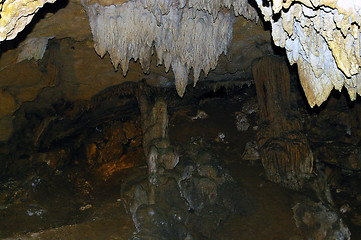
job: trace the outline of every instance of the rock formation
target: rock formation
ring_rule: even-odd
[[[272,36],[276,45],[285,48],[287,52],[287,56],[291,64],[297,63],[300,79],[309,103],[311,107],[322,104],[328,97],[333,88],[340,91],[344,86],[347,90],[351,100],[356,100],[356,94],[361,94],[361,86],[360,69],[361,59],[360,48],[361,4],[358,0],[338,1],[322,0],[282,1],[278,0],[268,1],[257,0],[257,3],[262,12],[266,21],[270,21],[272,26]]]
[[[46,50],[49,38],[50,39],[54,37],[44,37],[42,38],[31,38],[25,41],[22,47],[22,49],[19,55],[18,56],[17,62],[20,62],[24,60],[32,60],[30,59],[38,60],[42,59]]]
[[[248,214],[253,211],[255,207],[251,197],[232,177],[219,160],[206,151],[201,151],[191,144],[187,144],[180,160],[178,154],[170,143],[168,136],[168,121],[167,106],[164,100],[158,99],[153,103],[142,86],[137,98],[142,117],[143,137],[143,146],[148,167],[148,175],[141,178],[137,181],[123,183],[122,190],[122,199],[131,214],[136,229],[131,239],[197,239],[210,238],[215,229],[232,214]],[[200,220],[204,224],[199,224]]]
[[[257,97],[260,110],[260,114],[261,126],[258,133],[258,144],[262,162],[268,178],[273,181],[278,182],[295,189],[302,187],[304,180],[309,178],[312,172],[313,164],[313,155],[306,136],[302,132],[302,125],[299,114],[290,108],[290,78],[287,65],[282,59],[271,57],[266,57],[253,66],[254,77],[257,93]]]
[[[56,0],[38,0],[34,1],[24,0],[4,0],[0,2],[0,41],[6,40],[11,40],[17,36],[18,32],[22,31],[25,27],[32,19],[35,13],[47,2],[52,3]]]
[[[154,15],[145,9],[141,1],[131,1],[120,5],[102,6],[98,4],[88,5],[84,5],[88,15],[94,41],[94,47],[97,53],[102,57],[109,52],[114,68],[117,70],[120,63],[124,77],[128,71],[129,60],[133,59],[140,62],[145,73],[149,72],[150,66],[150,60],[154,49],[157,54],[157,65],[164,64],[167,73],[171,66],[175,76],[175,82],[178,94],[183,97],[187,83],[190,69],[193,68],[194,76],[194,84],[196,84],[202,69],[207,75],[210,70],[215,68],[217,64],[218,58],[222,53],[227,53],[227,48],[232,38],[232,16],[228,13],[219,13],[215,19],[209,14],[205,12],[187,8],[169,7],[161,11],[164,15],[160,13]],[[146,6],[151,7],[145,2]]]
[[[166,72],[171,66],[174,71],[178,93],[183,96],[190,69],[193,68],[194,82],[196,83],[202,70],[207,74],[210,69],[214,69],[220,54],[226,53],[231,37],[231,18],[229,13],[225,13],[221,8],[233,8],[236,16],[241,15],[251,20],[259,20],[256,11],[244,0],[226,1],[179,1],[166,0],[162,1],[91,1],[83,5],[87,11],[94,38],[95,48],[101,57],[108,51],[116,70],[120,63],[124,75],[128,70],[129,59],[139,60],[145,72],[149,71],[150,56],[154,46],[158,56],[157,64],[165,64]],[[301,82],[310,105],[319,105],[326,100],[333,88],[340,90],[345,86],[352,100],[361,92],[359,69],[361,63],[360,56],[360,12],[361,6],[356,0],[340,1],[293,0],[283,1],[277,0],[269,1],[255,0],[266,20],[271,22],[273,39],[276,45],[286,48],[288,58],[291,64],[297,63]],[[0,40],[11,39],[29,23],[35,13],[46,1],[3,1],[1,15],[1,35]]]
[[[343,239],[347,240],[351,239],[351,235],[350,231],[341,218],[336,212],[328,208],[321,203],[323,202],[314,202],[310,200],[306,200],[303,202],[297,203],[293,208],[294,218],[296,222],[296,226],[301,230],[304,236],[308,239],[322,240],[325,239]]]

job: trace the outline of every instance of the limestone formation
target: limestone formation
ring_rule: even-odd
[[[292,0],[284,1],[277,0],[269,1],[267,5],[261,0],[257,0],[257,3],[262,12],[266,21],[270,21],[272,26],[272,36],[276,45],[281,47],[286,48],[288,58],[291,64],[297,63],[301,82],[309,103],[311,107],[322,104],[328,97],[332,89],[340,90],[345,86],[350,96],[351,100],[355,100],[357,94],[361,95],[361,84],[360,67],[361,61],[360,46],[361,6],[360,1],[356,0],[340,1],[320,0],[308,0],[296,1]]]
[[[231,14],[223,9],[233,9],[236,16],[241,15],[250,20],[259,20],[256,11],[244,0],[210,0],[206,1],[196,0],[189,1],[179,0],[171,0],[143,1],[105,0],[99,1],[91,0],[84,5],[89,17],[95,44],[95,48],[99,55],[104,56],[108,51],[116,70],[120,63],[124,76],[127,72],[129,61],[133,59],[140,62],[145,72],[149,72],[150,60],[153,51],[157,52],[158,64],[164,64],[166,72],[172,67],[174,73],[178,94],[183,96],[188,80],[189,71],[193,68],[194,80],[196,84],[202,70],[206,75],[210,70],[215,68],[220,55],[227,52],[232,33],[231,27],[232,23]],[[326,100],[332,89],[340,90],[345,87],[353,101],[361,91],[361,83],[360,70],[361,59],[360,48],[361,4],[356,0],[302,0],[298,1],[292,0],[283,1],[279,0],[255,0],[266,21],[270,21],[272,26],[272,36],[276,45],[286,48],[288,58],[291,64],[297,63],[301,82],[308,100],[311,106],[319,105]],[[7,39],[13,39],[30,21],[35,13],[47,2],[54,2],[54,0],[10,0],[1,2],[0,35],[0,41]]]
[[[218,14],[221,10],[221,8],[226,8],[231,9],[232,6],[236,16],[243,16],[250,20],[254,20],[258,21],[258,15],[254,8],[249,5],[248,1],[240,0],[209,0],[205,1],[199,0],[192,0],[188,1],[184,0],[163,0],[155,1],[145,0],[142,6],[152,12],[155,17],[161,22],[162,20],[162,15],[167,15],[170,11],[171,7],[175,5],[182,9],[187,8],[191,9],[194,11],[206,11],[211,14],[214,20],[218,17]]]
[[[306,137],[302,132],[302,127],[299,114],[290,108],[290,77],[286,63],[281,59],[273,57],[266,57],[253,66],[253,70],[260,112],[261,126],[257,134],[257,141],[260,152],[262,162],[268,178],[273,181],[280,183],[294,189],[299,189],[311,175],[313,167],[313,154]]]
[[[6,40],[11,40],[17,36],[18,32],[22,31],[27,24],[31,21],[35,13],[47,2],[52,3],[56,1],[54,0],[6,0],[0,2],[0,41]]]
[[[180,9],[173,6],[163,12],[168,14],[162,16],[158,19],[146,9],[141,1],[131,1],[120,5],[102,6],[98,4],[89,5],[83,4],[88,14],[94,41],[94,47],[97,53],[102,57],[108,52],[114,67],[117,70],[120,64],[124,77],[128,71],[129,61],[133,59],[140,62],[145,73],[149,73],[151,55],[155,49],[157,56],[157,65],[164,64],[167,73],[171,66],[175,76],[175,84],[179,95],[183,97],[188,80],[188,76],[191,68],[193,68],[194,78],[194,84],[196,84],[203,69],[206,76],[210,70],[215,68],[217,64],[218,58],[222,53],[227,53],[227,49],[232,38],[232,16],[229,12],[219,13],[216,19],[206,12],[187,8]]]
[[[230,174],[221,161],[202,149],[197,145],[185,145],[182,161],[178,164],[176,168],[157,172],[157,185],[148,191],[143,176],[137,181],[132,180],[127,183],[123,184],[124,190],[121,194],[126,207],[132,215],[132,218],[136,228],[131,239],[207,239],[212,237],[215,231],[231,214],[244,215],[252,213],[255,209],[254,199],[249,194]],[[151,197],[155,201],[148,201]]]
[[[179,162],[179,155],[170,144],[168,133],[168,117],[167,106],[164,100],[158,99],[152,107],[151,102],[144,92],[145,91],[144,86],[141,86],[139,93],[137,95],[138,102],[142,118],[143,138],[143,147],[148,167],[149,194],[148,199],[148,204],[155,204],[155,193],[159,183],[159,176],[166,170],[171,170],[175,168]]]
[[[30,59],[38,60],[42,59],[46,50],[49,38],[50,39],[54,37],[44,37],[42,38],[31,38],[25,41],[25,42],[22,47],[22,49],[18,57],[17,62],[20,62],[24,60],[32,60]]]

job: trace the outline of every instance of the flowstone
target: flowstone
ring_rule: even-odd
[[[257,141],[263,165],[268,178],[273,181],[284,185],[293,189],[301,189],[306,179],[310,178],[313,168],[313,154],[306,137],[302,132],[302,123],[300,120],[300,114],[292,109],[290,103],[290,75],[286,64],[282,59],[274,57],[265,57],[253,66],[253,72],[260,112],[261,125],[257,135]]]

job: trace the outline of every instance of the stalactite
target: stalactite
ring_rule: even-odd
[[[18,57],[17,62],[20,62],[24,60],[32,60],[30,59],[38,60],[42,59],[44,54],[47,47],[48,41],[50,39],[54,37],[44,37],[42,38],[31,38],[25,41],[26,42],[22,45],[22,49]]]
[[[255,9],[248,4],[248,1],[242,0],[191,0],[187,1],[183,0],[159,0],[155,1],[149,0],[143,0],[143,7],[147,9],[152,12],[155,17],[161,21],[161,15],[167,15],[170,11],[171,7],[175,5],[182,9],[183,8],[189,8],[193,9],[193,11],[197,10],[202,11],[207,11],[211,16],[212,14],[214,21],[218,16],[218,14],[221,10],[221,8],[226,8],[231,9],[232,6],[236,16],[244,16],[246,19],[258,21],[259,17]]]
[[[356,94],[361,94],[361,78],[360,71],[361,61],[360,46],[361,6],[358,0],[340,1],[342,0],[333,1],[325,0],[321,1],[307,0],[297,1],[293,0],[283,1],[276,0],[270,1],[266,4],[261,0],[256,1],[264,16],[266,21],[270,21],[272,26],[272,36],[276,45],[286,49],[287,56],[291,64],[297,63],[301,82],[310,106],[321,105],[328,97],[333,88],[340,91],[344,86],[347,90],[352,101],[356,98]],[[275,17],[276,13],[279,17]]]
[[[127,72],[130,59],[141,62],[144,72],[149,72],[150,62],[150,58],[154,47],[158,59],[157,64],[164,64],[167,72],[171,66],[175,76],[175,82],[178,94],[183,97],[188,81],[189,70],[193,67],[194,77],[194,85],[197,82],[202,69],[206,76],[210,70],[215,68],[217,64],[218,58],[222,53],[226,54],[229,45],[232,38],[232,15],[228,12],[219,12],[215,20],[209,13],[191,8],[185,7],[181,9],[173,4],[169,7],[165,6],[161,12],[160,21],[144,7],[142,1],[130,1],[120,5],[102,6],[98,4],[89,5],[84,4],[89,19],[94,41],[94,47],[97,53],[102,57],[108,52],[115,69],[120,65],[125,76]]]
[[[13,39],[17,36],[18,32],[22,31],[25,27],[32,19],[37,11],[47,2],[52,3],[56,0],[5,0],[1,1],[0,10],[0,41]]]

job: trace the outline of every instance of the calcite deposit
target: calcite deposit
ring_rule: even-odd
[[[272,181],[277,182],[294,189],[302,188],[306,179],[310,178],[313,168],[313,153],[308,142],[307,138],[302,131],[301,115],[290,107],[290,75],[286,63],[282,59],[274,57],[265,57],[255,64],[253,70],[254,77],[257,93],[257,97],[260,110],[260,128],[257,134],[257,142],[263,164],[267,177]]]
[[[32,19],[35,13],[47,2],[52,3],[56,0],[37,0],[33,1],[27,0],[7,0],[0,2],[0,41],[6,40],[11,40],[17,36],[18,32],[22,31],[25,27]]]
[[[108,52],[114,67],[117,70],[120,64],[124,77],[128,71],[129,61],[133,59],[140,62],[145,73],[149,72],[151,56],[154,50],[157,55],[157,65],[164,64],[167,73],[171,66],[175,76],[175,84],[179,95],[183,97],[188,81],[188,76],[191,68],[193,68],[194,78],[194,84],[196,84],[202,69],[206,75],[210,70],[216,67],[219,56],[223,53],[227,54],[227,49],[232,39],[232,24],[233,22],[231,13],[219,13],[216,19],[206,12],[188,8],[169,7],[161,12],[165,13],[158,18],[146,9],[141,1],[132,1],[119,5],[104,6],[97,4],[90,5],[84,4],[88,15],[94,41],[94,47],[97,53],[102,57]]]
[[[22,49],[19,55],[18,56],[17,62],[20,62],[24,60],[32,60],[30,59],[38,60],[42,59],[44,55],[46,48],[47,48],[48,40],[54,37],[45,37],[41,38],[31,38],[25,41],[24,45],[23,43]]]
[[[172,67],[178,94],[183,97],[190,71],[193,70],[193,80],[196,85],[202,70],[207,75],[210,70],[215,68],[219,57],[222,53],[226,54],[232,37],[232,14],[223,9],[233,9],[234,15],[240,15],[250,20],[258,21],[258,15],[253,7],[243,0],[220,0],[206,1],[162,0],[152,1],[148,0],[126,1],[122,0],[112,1],[108,0],[100,1],[82,2],[87,12],[94,39],[94,46],[98,54],[102,57],[108,52],[116,70],[120,63],[124,76],[127,72],[129,61],[133,59],[140,62],[144,71],[148,74],[150,66],[150,58],[154,50],[157,54],[157,64],[164,64],[166,72]],[[271,22],[273,39],[276,45],[285,48],[291,64],[297,63],[301,82],[308,100],[311,107],[322,104],[328,97],[332,89],[340,90],[345,86],[352,100],[356,99],[357,94],[361,94],[360,59],[360,19],[361,5],[358,0],[303,0],[299,1],[291,0],[284,1],[278,0],[267,1],[255,0],[265,19]],[[54,0],[40,0],[36,1],[20,0],[2,1],[0,25],[0,41],[7,39],[13,39],[30,21],[35,13],[47,2],[53,2]]]
[[[318,0],[314,0],[292,1],[294,0],[283,1],[275,0],[266,4],[261,0],[257,0],[257,3],[262,12],[266,21],[270,21],[272,26],[272,36],[276,45],[286,49],[287,56],[291,64],[297,63],[300,79],[309,103],[311,107],[322,104],[328,97],[332,89],[341,90],[344,86],[347,90],[352,101],[355,100],[357,95],[361,93],[361,89],[360,66],[361,62],[360,53],[360,29],[361,17],[360,19],[361,6],[360,2],[356,0],[340,1]]]

